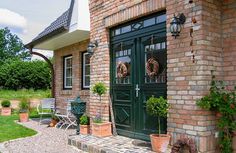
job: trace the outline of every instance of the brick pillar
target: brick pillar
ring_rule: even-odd
[[[91,18],[90,16],[91,23],[90,40],[93,41],[98,41],[98,46],[95,51],[92,57],[91,58],[91,83],[92,87],[95,83],[99,82],[103,82],[109,89],[110,77],[110,66],[109,45],[109,31],[105,28],[103,19],[105,15],[104,6],[104,2],[99,0],[100,1],[90,1],[90,8]],[[103,120],[109,121],[109,109],[108,105],[109,101],[108,97],[109,93],[106,93],[108,94],[102,96],[102,99],[100,103],[99,98],[99,97],[90,92],[90,116],[92,117],[96,116],[96,114],[100,112],[102,115]]]
[[[236,56],[236,1],[234,0],[224,0],[223,3],[223,9],[222,24],[223,36],[224,62],[224,68],[223,66],[224,74],[224,80],[227,81],[228,84],[231,89],[236,85],[236,60],[235,62]]]
[[[167,35],[167,40],[168,48],[167,52],[168,56],[168,84],[167,82],[168,87],[167,92],[168,96],[168,100],[171,105],[168,118],[168,131],[172,136],[172,144],[182,136],[190,137],[195,140],[199,152],[215,152],[215,138],[214,138],[216,130],[215,114],[213,112],[202,110],[196,106],[196,100],[207,94],[209,90],[211,79],[211,70],[214,70],[214,73],[217,77],[222,78],[222,56],[221,21],[221,2],[216,0],[209,1],[199,0],[194,0],[194,14],[197,20],[197,24],[194,25],[194,32],[193,36],[194,42],[193,46],[195,57],[195,64],[191,60],[190,33],[191,24],[192,8],[188,1],[189,0],[178,0],[176,5],[174,0],[166,0],[167,19],[167,24],[168,32],[171,19],[174,13],[184,13],[187,19],[183,29],[177,39],[173,38],[169,32]]]

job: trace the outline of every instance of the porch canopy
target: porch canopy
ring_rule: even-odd
[[[89,11],[88,0],[71,0],[70,8],[59,17],[44,30],[35,38],[32,41],[25,45],[26,48],[31,49],[52,50],[56,50],[63,47],[79,42],[84,40],[89,39],[90,23],[90,16]]]

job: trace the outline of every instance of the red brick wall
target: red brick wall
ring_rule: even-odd
[[[65,109],[66,107],[66,101],[69,97],[73,99],[80,95],[82,100],[86,101],[84,102],[89,102],[89,90],[82,90],[81,87],[82,79],[81,81],[82,65],[82,52],[86,51],[89,40],[87,40],[82,42],[71,45],[54,51],[54,59],[55,71],[56,77],[55,75],[56,89],[56,100],[58,108]],[[73,78],[72,85],[73,83],[72,90],[63,90],[63,57],[68,55],[72,55],[73,57],[72,61],[73,63],[72,71]]]
[[[215,113],[202,110],[196,106],[196,100],[208,93],[211,80],[211,70],[220,79],[229,80],[231,84],[235,79],[235,75],[236,64],[233,59],[235,56],[235,19],[235,1],[233,0],[201,0],[194,0],[194,4],[190,5],[187,0],[171,0],[91,0],[90,2],[91,24],[91,40],[98,40],[99,46],[91,60],[92,80],[92,84],[101,81],[105,82],[108,87],[110,82],[109,51],[109,28],[128,21],[162,10],[166,9],[167,17],[167,43],[168,47],[167,51],[168,57],[168,83],[168,101],[171,105],[168,117],[168,131],[172,136],[172,144],[182,136],[187,136],[194,139],[198,148],[199,152],[215,152],[215,135],[216,129],[215,124]],[[187,19],[179,38],[174,39],[169,32],[169,25],[174,13],[184,13]],[[192,57],[190,43],[191,39],[189,35],[191,24],[191,16],[194,15],[197,21],[193,28],[193,48],[195,56],[195,63],[192,62],[191,57]],[[91,93],[90,112],[93,117],[100,106],[98,98]],[[103,114],[103,118],[107,120],[109,116],[108,109],[108,95],[103,96],[102,105],[104,109]],[[224,38],[222,40],[222,26],[223,28],[223,34]],[[224,48],[224,55],[223,52],[222,48]],[[234,1],[234,5],[229,5],[233,3]]]
[[[173,0],[166,0],[168,20],[167,26],[169,26],[170,20],[177,7],[177,11],[185,14],[187,18],[184,28],[179,37],[175,39],[168,33],[168,73],[167,71],[168,79],[168,99],[171,104],[171,107],[168,120],[168,130],[172,135],[172,143],[182,136],[187,134],[188,136],[193,138],[198,146],[200,152],[214,152],[215,148],[214,144],[215,124],[215,118],[213,113],[199,109],[196,105],[196,100],[208,92],[211,79],[211,70],[214,70],[214,74],[220,78],[222,77],[222,66],[223,62],[221,54],[222,53],[221,32],[221,2],[217,0],[208,1],[196,0],[191,5],[186,1],[178,1],[177,6]],[[195,63],[192,62],[191,57],[190,37],[191,19],[191,15],[194,15],[197,21],[193,28],[194,29],[193,36],[193,48],[195,56]],[[194,6],[194,13],[192,13],[192,6]]]
[[[236,1],[234,0],[224,0],[223,5],[223,17],[222,15],[223,22],[222,20],[223,26],[222,25],[223,33],[223,46],[224,54],[223,52],[224,58],[224,68],[223,66],[224,74],[224,80],[229,84],[232,89],[236,84],[236,40]]]

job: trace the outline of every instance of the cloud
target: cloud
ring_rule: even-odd
[[[25,33],[27,32],[26,27],[27,29],[27,21],[25,17],[15,12],[11,11],[7,9],[0,8],[0,27],[2,28],[7,27],[13,31],[13,32],[18,33]]]

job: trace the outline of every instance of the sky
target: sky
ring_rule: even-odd
[[[10,29],[12,33],[17,34],[22,40],[24,44],[28,43],[29,42],[34,38],[48,26],[58,17],[69,8],[70,2],[70,0],[0,0],[0,28],[8,27]]]

